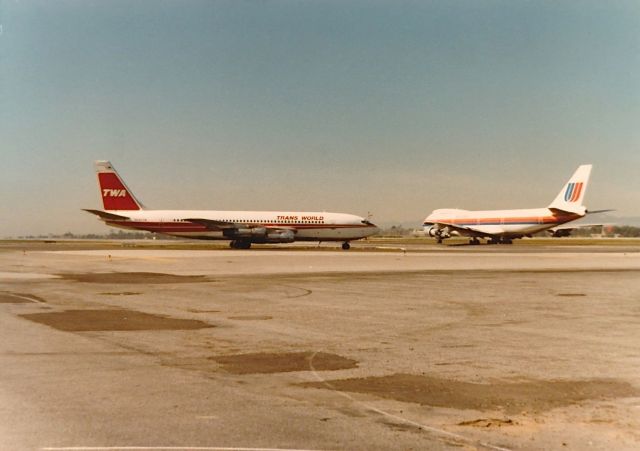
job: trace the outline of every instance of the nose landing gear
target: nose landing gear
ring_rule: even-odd
[[[341,247],[342,247],[343,250],[349,250],[351,247],[349,242],[344,242]]]

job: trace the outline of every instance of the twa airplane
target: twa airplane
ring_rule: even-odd
[[[134,196],[108,160],[95,162],[100,193],[103,203],[104,210],[83,209],[88,212],[96,215],[107,225],[120,228],[140,230],[187,238],[217,240],[230,240],[230,247],[237,249],[249,249],[252,243],[290,243],[296,241],[343,241],[342,249],[348,250],[350,246],[349,242],[376,234],[380,230],[366,219],[351,214],[319,212],[243,211],[185,210],[150,210],[145,208]]]
[[[583,202],[592,166],[581,164],[551,204],[545,208],[510,210],[472,211],[457,209],[441,209],[435,210],[425,219],[423,224],[425,235],[437,238],[438,243],[452,236],[470,236],[470,244],[480,244],[479,238],[487,238],[489,244],[511,244],[514,238],[530,237],[535,233],[550,229],[557,230],[567,228],[560,225],[582,218],[589,213],[599,213],[611,210],[603,210],[588,212]]]

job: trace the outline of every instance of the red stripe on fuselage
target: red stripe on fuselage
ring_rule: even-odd
[[[155,222],[148,222],[144,221],[140,222],[134,221],[105,221],[106,224],[111,226],[131,228],[143,230],[147,230],[157,232],[162,232],[166,231],[175,232],[177,231],[182,232],[205,232],[209,230],[204,226],[199,224],[189,223]]]
[[[138,221],[128,221],[104,221],[107,225],[145,230],[162,233],[163,232],[195,232],[222,231],[223,229],[216,230],[209,229],[205,226],[200,224],[188,222],[174,222],[170,221],[164,222]],[[365,227],[372,227],[372,226],[353,224],[272,224],[250,223],[236,223],[240,227],[250,227],[281,228],[300,229],[304,230],[315,229],[358,228]]]

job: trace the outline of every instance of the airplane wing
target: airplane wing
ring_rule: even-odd
[[[257,228],[266,229],[270,231],[289,231],[298,232],[295,228],[291,227],[275,226],[271,226],[267,224],[240,224],[228,221],[224,221],[199,218],[185,218],[184,220],[205,226],[208,230],[215,231],[239,229],[255,229]]]
[[[579,224],[567,224],[554,227],[546,230],[552,237],[565,237],[570,236],[571,232],[576,229],[584,228],[597,227],[605,225],[601,223],[581,223]]]
[[[588,223],[576,221],[577,222],[571,222],[557,226],[547,230],[548,233],[553,237],[565,237],[570,235],[573,230],[581,228],[585,228],[603,226],[607,224],[601,223]],[[590,215],[615,211],[614,209],[605,209],[601,210],[588,210],[585,215]]]
[[[93,214],[98,216],[103,219],[108,220],[129,220],[130,218],[126,216],[119,215],[98,210],[88,209],[84,209],[82,210]]]
[[[500,231],[494,230],[496,226],[477,226],[473,227],[469,226],[463,226],[456,224],[444,222],[437,222],[436,224],[442,229],[446,227],[451,231],[457,232],[459,235],[466,236],[474,236],[478,237],[489,236],[493,236]]]
[[[217,231],[227,229],[231,229],[238,228],[239,225],[233,222],[225,221],[213,220],[201,218],[185,218],[184,220],[205,226],[208,230]]]

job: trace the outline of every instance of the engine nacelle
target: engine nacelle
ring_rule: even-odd
[[[295,234],[293,230],[271,230],[264,227],[257,227],[253,228],[249,228],[227,229],[223,231],[223,235],[227,238],[234,240],[239,240],[248,241],[256,243],[292,243],[295,239]]]
[[[267,229],[263,227],[257,227],[253,228],[226,229],[223,231],[223,235],[228,238],[235,239],[252,239],[250,240],[259,239],[265,239],[267,235]]]
[[[266,235],[265,242],[270,243],[290,243],[295,241],[295,233],[291,230],[276,230],[274,231],[269,231]]]
[[[428,236],[436,238],[449,238],[451,235],[449,231],[448,227],[441,229],[434,225],[432,225],[424,228],[425,234]]]
[[[555,238],[566,237],[570,236],[573,229],[560,229],[556,230],[547,230],[547,231],[551,236]]]

